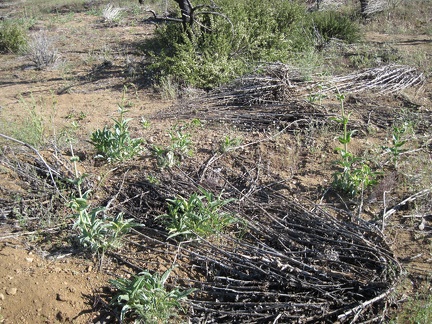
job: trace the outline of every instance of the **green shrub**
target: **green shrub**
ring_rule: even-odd
[[[15,53],[19,51],[25,47],[27,43],[27,40],[25,32],[21,25],[17,22],[9,20],[0,21],[0,53],[9,53],[7,52]]]
[[[313,14],[311,18],[312,26],[316,29],[326,42],[333,38],[339,39],[345,41],[349,43],[353,43],[360,40],[360,29],[358,24],[352,21],[352,19],[346,15],[338,12],[332,11],[318,11]]]
[[[105,159],[109,162],[121,162],[132,158],[139,154],[142,150],[142,146],[143,140],[140,138],[131,138],[128,128],[130,119],[125,119],[124,115],[127,111],[119,104],[119,111],[120,115],[119,119],[113,119],[114,124],[111,130],[107,125],[101,130],[99,129],[91,134],[91,142],[96,149],[99,157]]]
[[[188,199],[181,197],[174,199],[168,199],[168,213],[160,216],[163,220],[170,234],[170,237],[181,236],[182,239],[196,238],[198,236],[203,237],[207,237],[211,235],[220,233],[228,226],[237,222],[237,219],[228,213],[221,211],[222,207],[234,200],[232,199],[222,200],[221,195],[215,197],[211,192],[201,189],[201,195],[197,193],[193,193]]]
[[[169,291],[165,288],[165,283],[172,269],[168,269],[161,277],[158,273],[152,274],[145,271],[136,276],[132,280],[121,278],[109,281],[119,292],[111,301],[111,305],[118,305],[122,307],[120,321],[123,322],[128,314],[137,321],[134,323],[168,323],[178,317],[178,310],[182,310],[181,301],[187,298],[187,297],[194,289],[180,291],[177,287]]]
[[[271,4],[258,0],[238,1],[218,0],[219,15],[199,15],[203,20],[188,33],[184,33],[180,24],[172,23],[166,24],[157,30],[150,52],[154,59],[150,69],[161,79],[169,77],[180,85],[189,85],[202,88],[212,88],[229,81],[238,76],[251,71],[258,62],[287,61],[296,52],[312,46],[312,37],[303,29],[306,13],[305,8],[295,3],[281,0],[273,0]],[[209,30],[200,27],[204,24],[209,26]]]

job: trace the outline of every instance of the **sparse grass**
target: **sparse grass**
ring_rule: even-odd
[[[366,30],[373,30],[383,32],[390,34],[420,34],[424,33],[430,35],[431,31],[432,31],[430,21],[432,17],[432,13],[430,9],[430,0],[402,0],[400,1],[390,1],[391,5],[386,8],[383,12],[379,13],[372,17],[372,21],[366,25]]]
[[[56,105],[54,101],[51,103],[51,107],[48,106],[42,98],[36,99],[32,94],[28,100],[23,97],[20,98],[20,107],[23,111],[23,118],[18,122],[14,122],[4,125],[4,129],[15,138],[35,147],[36,148],[40,148],[47,144],[52,131],[50,118],[48,118],[43,110],[51,110],[52,114],[55,114]]]
[[[428,324],[432,322],[432,294],[428,293],[428,294],[422,296],[418,295],[413,297],[405,304],[401,313],[397,315],[397,317],[391,321],[391,323],[398,324]]]
[[[104,22],[110,25],[116,24],[120,23],[124,9],[119,7],[115,7],[113,4],[109,3],[104,7],[102,11],[102,15]]]

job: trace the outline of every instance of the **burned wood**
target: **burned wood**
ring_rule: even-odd
[[[389,293],[397,283],[401,270],[380,231],[362,220],[357,223],[346,222],[313,205],[302,204],[271,190],[271,186],[264,186],[254,172],[235,171],[226,166],[222,156],[205,165],[208,174],[215,169],[222,170],[214,173],[226,184],[225,196],[237,199],[231,208],[244,225],[243,229],[233,227],[230,232],[218,236],[178,245],[174,240],[165,241],[168,233],[160,231],[139,230],[149,237],[148,244],[143,244],[142,249],[149,250],[154,242],[158,242],[158,246],[164,242],[171,255],[176,251],[175,259],[183,276],[176,278],[186,286],[199,289],[189,300],[189,312],[190,322],[229,323],[235,322],[250,323],[274,321],[308,323],[343,321],[347,322],[364,321],[376,317],[378,312],[384,310],[383,306]],[[160,203],[168,197],[190,194],[202,185],[200,172],[193,168],[167,174],[153,193],[153,202],[148,201],[149,207],[154,203],[159,214]],[[250,190],[245,190],[239,184],[253,181],[257,184]],[[254,168],[245,160],[241,160],[247,170]],[[262,202],[263,189],[269,198],[266,202]],[[155,191],[164,194],[158,197],[154,196]],[[136,262],[132,255],[127,262]],[[150,192],[150,188],[141,188],[145,192]],[[240,177],[248,178],[239,182]]]

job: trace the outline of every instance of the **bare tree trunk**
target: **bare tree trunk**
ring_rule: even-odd
[[[173,1],[177,2],[180,8],[181,12],[182,20],[184,31],[187,31],[189,27],[191,27],[193,23],[194,19],[193,14],[193,7],[190,1],[188,0],[175,0]]]
[[[360,0],[360,9],[361,15],[362,15],[364,19],[365,18],[367,17],[367,11],[369,3],[369,0]]]

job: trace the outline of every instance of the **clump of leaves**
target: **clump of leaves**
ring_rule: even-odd
[[[153,145],[152,150],[153,155],[156,157],[156,161],[159,168],[171,168],[175,166],[180,164],[185,158],[193,154],[191,135],[187,130],[192,127],[200,125],[200,120],[195,120],[190,123],[183,125],[175,125],[168,133],[169,138],[171,143],[166,147],[162,147],[157,145]]]
[[[105,159],[109,162],[121,162],[132,158],[141,153],[143,140],[140,138],[131,138],[129,131],[129,121],[132,119],[127,119],[123,116],[128,112],[122,105],[119,105],[119,111],[120,115],[118,119],[113,119],[114,125],[110,128],[106,126],[101,130],[97,130],[91,134],[90,140],[96,149],[98,156],[96,157]]]
[[[91,191],[82,192],[81,186],[87,174],[79,174],[77,167],[77,163],[79,159],[76,155],[71,158],[74,165],[75,173],[75,178],[68,181],[75,185],[79,194],[72,198],[68,206],[75,212],[72,216],[74,219],[74,227],[78,232],[78,238],[81,246],[100,256],[100,260],[102,265],[104,255],[107,250],[116,249],[122,246],[124,234],[127,234],[132,227],[137,225],[132,222],[132,219],[126,220],[123,218],[124,214],[120,213],[112,218],[104,216],[105,208],[103,207],[90,208],[89,197]]]
[[[189,289],[182,291],[177,288],[170,290],[165,289],[165,284],[172,270],[173,269],[169,269],[161,275],[157,273],[152,274],[146,271],[140,273],[131,280],[122,278],[109,281],[120,292],[111,300],[111,305],[118,305],[122,307],[121,311],[120,322],[124,321],[128,315],[133,319],[139,322],[150,323],[168,323],[177,318],[180,310],[184,312],[181,302],[186,299],[188,295],[192,293],[195,289]]]
[[[7,20],[0,21],[0,53],[7,53],[9,52],[13,53],[17,53],[25,47],[27,43],[27,39],[25,31],[20,23],[16,21],[5,19]]]
[[[199,193],[194,193],[187,199],[180,196],[174,199],[168,199],[168,212],[158,217],[162,219],[169,232],[169,238],[180,236],[182,240],[193,239],[200,237],[204,238],[211,235],[221,233],[224,229],[238,221],[232,214],[221,210],[223,207],[233,201],[233,199],[222,200],[222,193],[217,197],[211,192],[201,188]]]
[[[351,196],[356,196],[357,194],[362,192],[367,188],[377,183],[377,179],[378,173],[371,170],[368,164],[364,159],[357,157],[351,152],[349,151],[348,144],[352,141],[352,136],[356,131],[348,131],[349,113],[347,114],[344,108],[344,102],[345,96],[339,93],[337,97],[341,105],[341,116],[332,119],[342,125],[343,129],[343,134],[338,137],[338,141],[344,146],[335,149],[341,154],[341,159],[336,161],[336,165],[342,169],[333,174],[333,188]]]

